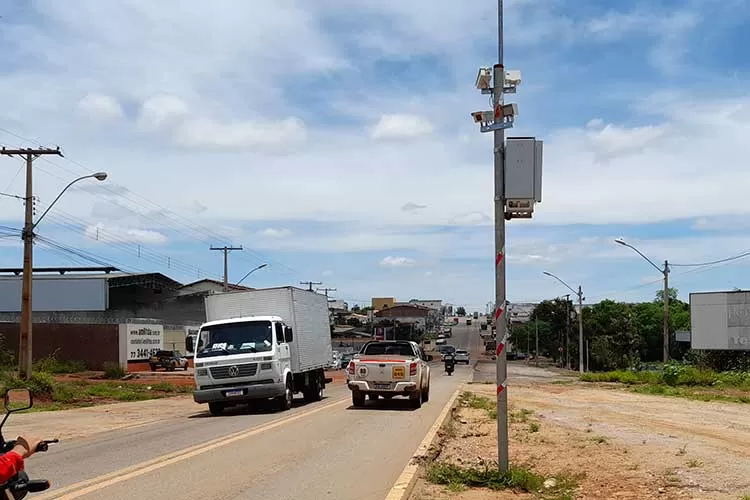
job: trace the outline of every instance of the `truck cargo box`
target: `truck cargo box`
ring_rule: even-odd
[[[207,321],[211,321],[252,316],[280,316],[293,331],[293,340],[290,344],[292,371],[296,373],[327,367],[332,359],[332,352],[328,300],[326,296],[318,293],[290,286],[284,287],[231,292],[208,295],[205,299]]]

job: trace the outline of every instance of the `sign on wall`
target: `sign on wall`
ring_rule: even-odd
[[[163,325],[151,324],[125,324],[126,332],[126,343],[127,361],[146,361],[153,354],[157,351],[163,349],[164,334]]]

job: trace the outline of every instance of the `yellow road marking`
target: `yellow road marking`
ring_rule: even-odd
[[[236,442],[332,408],[349,401],[349,397],[319,407],[284,418],[278,419],[254,428],[170,453],[117,471],[84,481],[41,495],[34,496],[36,500],[72,500],[130,479],[188,459],[204,453]]]

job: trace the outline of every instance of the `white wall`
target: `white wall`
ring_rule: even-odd
[[[715,292],[711,293],[690,293],[691,325],[691,345],[692,349],[715,350],[750,350],[750,292]]]

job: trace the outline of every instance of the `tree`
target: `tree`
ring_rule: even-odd
[[[466,309],[462,306],[461,306],[457,308],[456,313],[457,316],[462,317],[466,315]]]
[[[678,290],[671,287],[667,289],[670,302],[674,301],[678,301]],[[656,293],[655,302],[663,303],[664,298],[664,290],[658,290]]]

